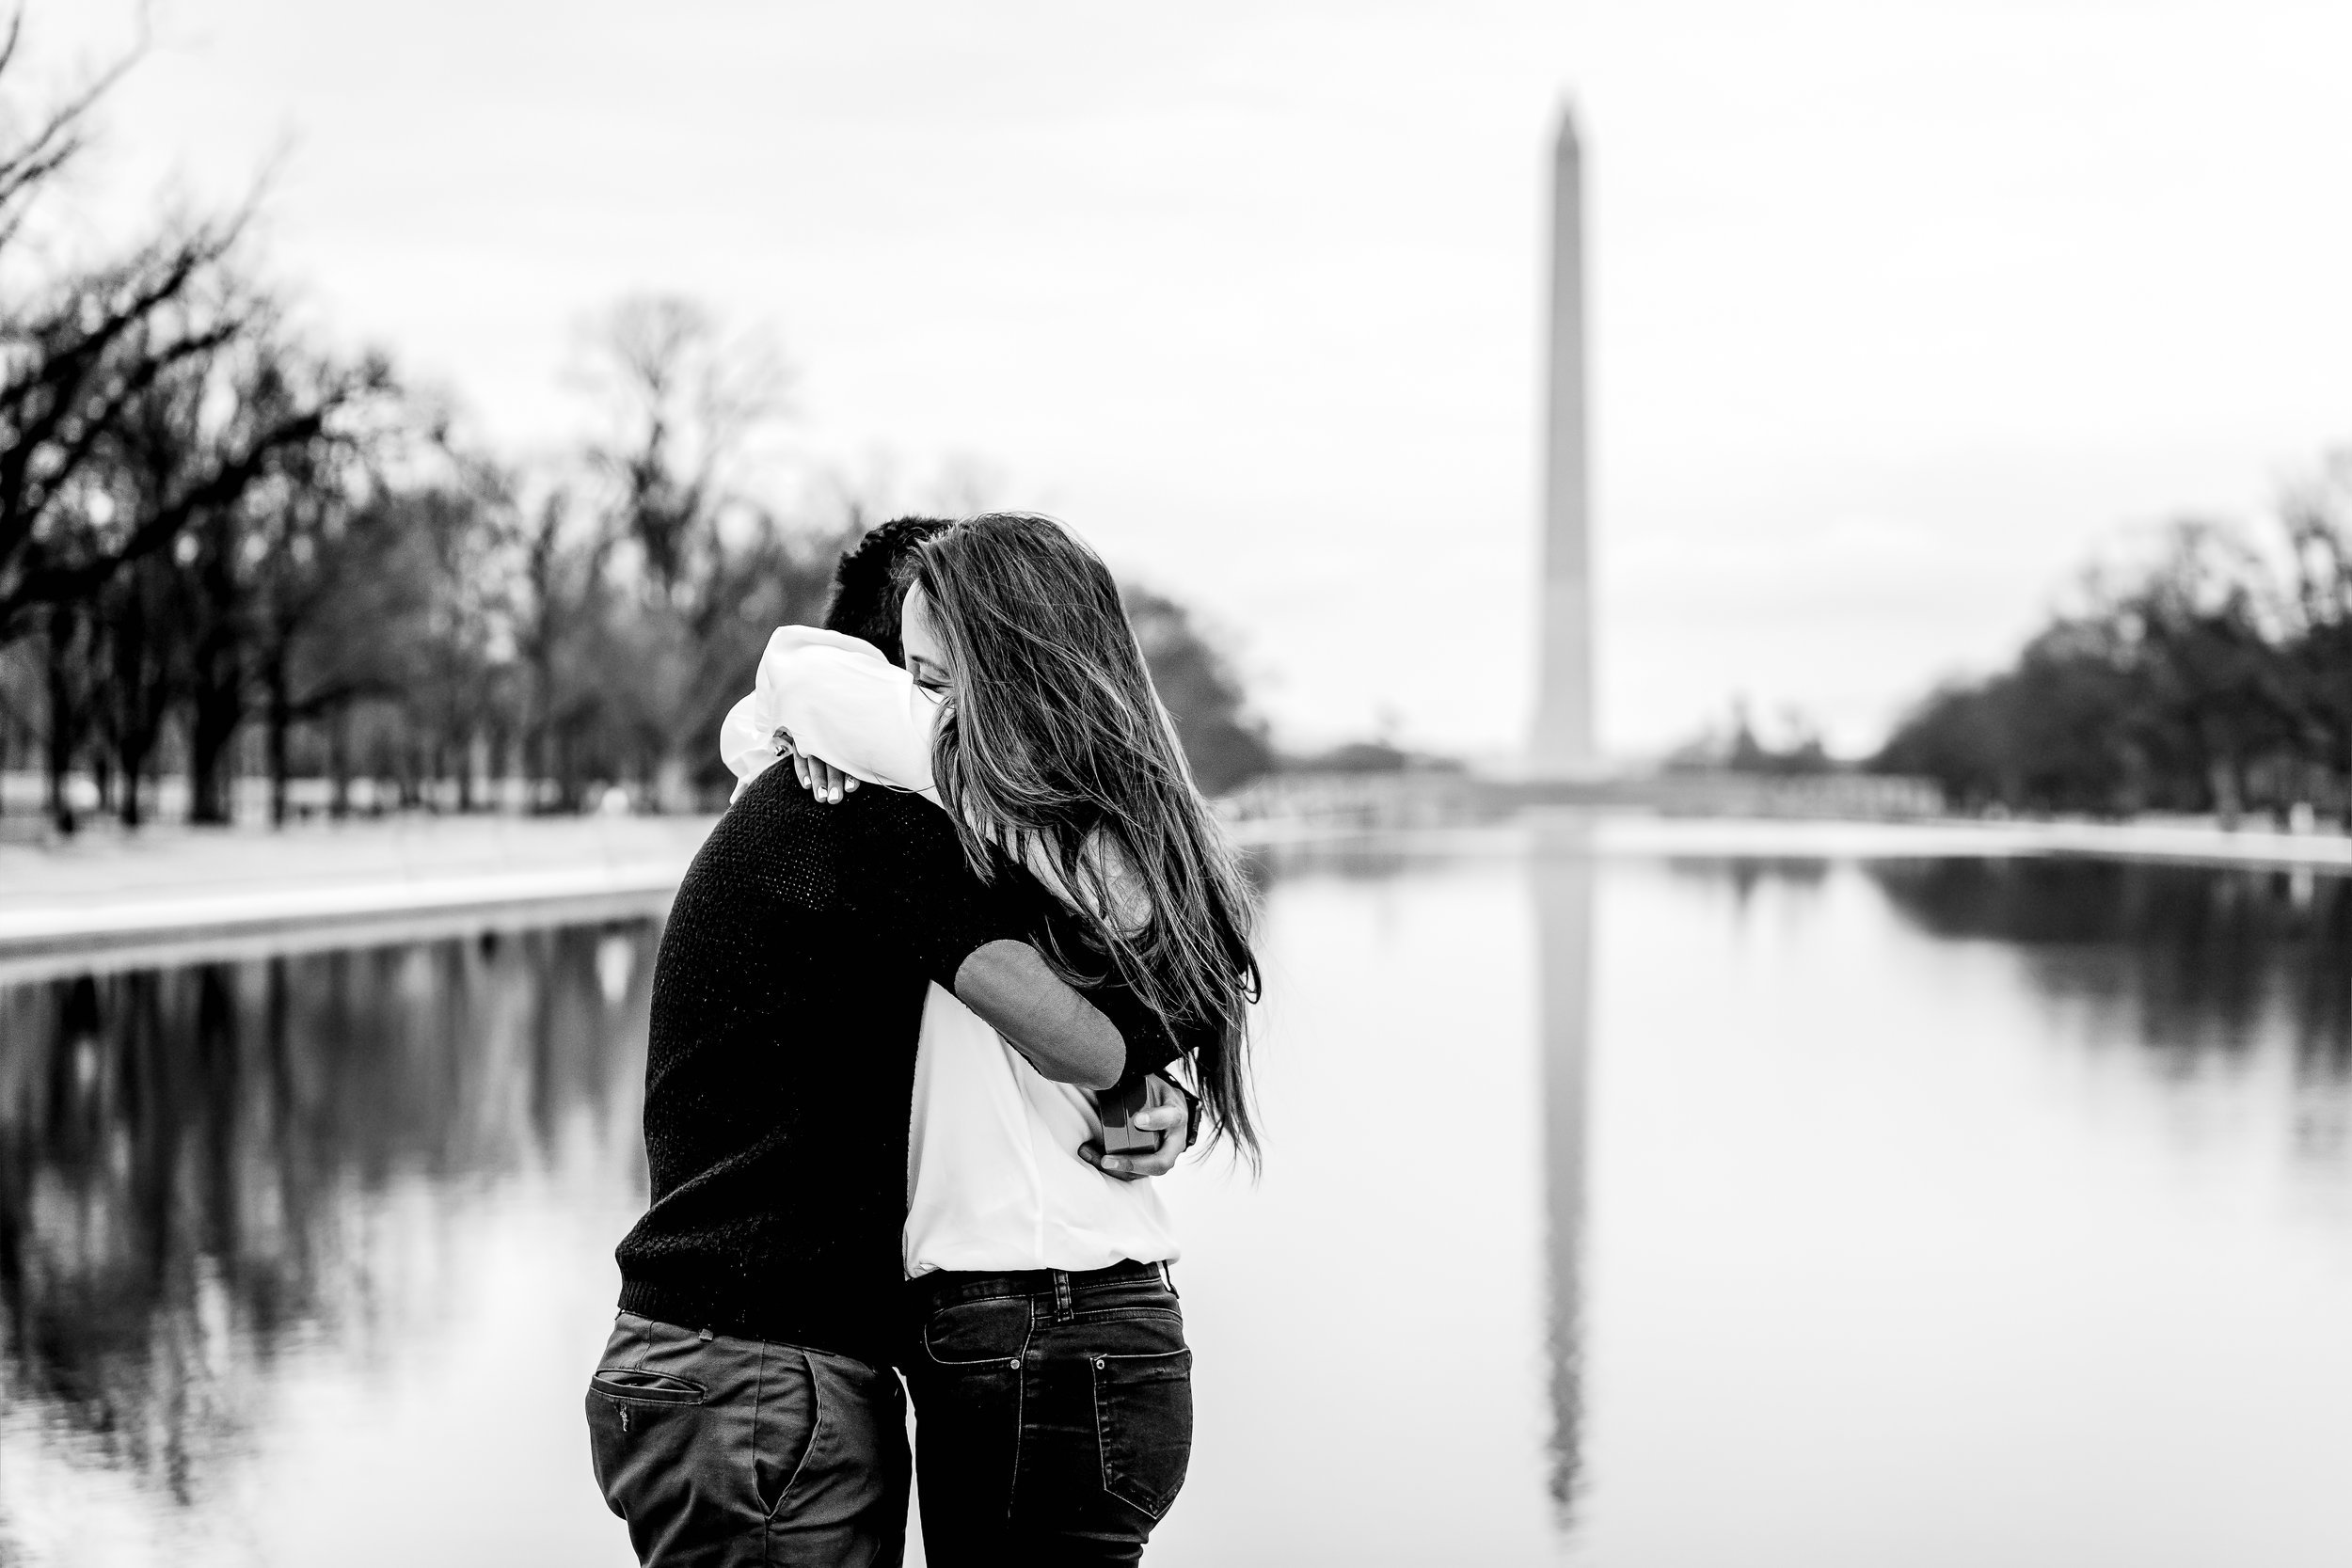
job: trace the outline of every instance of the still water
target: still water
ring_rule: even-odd
[[[1177,1271],[1198,1354],[1199,1435],[1191,1481],[1151,1553],[1154,1563],[1748,1565],[2341,1565],[2352,1548],[2352,882],[2073,861],[1672,859],[1510,837],[1285,856],[1268,867],[1263,1083],[1271,1160],[1255,1187],[1212,1164],[1168,1179],[1190,1249]],[[0,982],[0,1560],[31,1564],[627,1564],[629,1554],[590,1482],[579,1406],[616,1288],[609,1251],[643,1202],[637,1098],[656,922],[643,919],[86,974],[23,973]]]

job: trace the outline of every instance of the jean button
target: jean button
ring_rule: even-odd
[[[1094,1362],[1095,1369],[1099,1370],[1105,1370],[1106,1366],[1106,1357],[1097,1357]]]
[[[1021,1365],[1020,1357],[1016,1356],[1008,1359],[1008,1366],[1012,1370],[1018,1370]]]

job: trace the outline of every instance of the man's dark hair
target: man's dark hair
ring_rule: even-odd
[[[946,519],[905,515],[874,528],[842,555],[837,564],[823,623],[825,628],[866,641],[882,650],[894,666],[905,663],[899,629],[903,599],[914,578],[919,546],[952,525]]]

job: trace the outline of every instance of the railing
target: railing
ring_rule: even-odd
[[[1785,777],[1724,773],[1674,773],[1573,780],[1503,780],[1451,771],[1428,770],[1371,773],[1289,773],[1262,779],[1220,801],[1220,810],[1232,822],[1297,822],[1321,826],[1379,828],[1453,825],[1498,820],[1531,806],[1562,806],[1648,812],[1675,816],[1912,820],[1943,815],[1943,793],[1931,780],[1850,773]]]

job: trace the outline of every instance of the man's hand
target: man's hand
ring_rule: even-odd
[[[1125,1181],[1154,1178],[1171,1170],[1188,1144],[1189,1112],[1183,1096],[1163,1078],[1155,1074],[1146,1079],[1146,1107],[1134,1115],[1129,1125],[1138,1130],[1162,1133],[1157,1148],[1148,1155],[1105,1155],[1099,1143],[1091,1142],[1080,1148],[1079,1156],[1107,1175]]]

